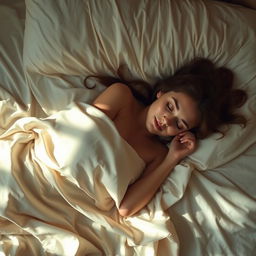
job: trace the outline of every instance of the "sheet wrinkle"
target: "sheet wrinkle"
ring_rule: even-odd
[[[123,11],[117,3],[115,6],[117,10],[115,13],[120,19],[121,21],[120,25],[121,23],[122,25],[122,30],[124,27],[124,29],[126,33],[123,33],[123,34],[129,42],[128,45],[132,46],[129,49],[129,53],[132,53],[132,56],[128,57],[132,59],[133,63],[137,63],[136,64],[136,65],[134,64],[133,65],[137,71],[141,71],[137,69],[139,68],[138,67],[140,67],[140,64],[137,57],[136,50],[135,50],[136,48],[132,39],[133,36],[131,35],[130,31],[127,26],[127,22],[126,22],[124,17],[123,16]],[[137,68],[135,67],[137,66]]]
[[[249,89],[250,98],[248,104],[242,110],[249,117],[255,117],[254,91],[255,65],[255,12],[245,8],[237,8],[213,1],[174,0],[151,4],[149,0],[127,2],[123,1],[70,1],[26,0],[26,7],[22,0],[14,0],[10,3],[4,0],[9,9],[0,6],[1,17],[6,18],[0,25],[3,32],[0,41],[0,55],[6,59],[1,62],[0,86],[10,93],[10,101],[0,103],[1,113],[0,125],[2,134],[16,123],[17,133],[5,138],[0,138],[1,155],[0,166],[1,178],[0,195],[1,199],[0,212],[3,219],[8,218],[19,224],[24,233],[16,236],[20,231],[13,223],[9,228],[15,235],[1,234],[0,250],[18,255],[55,255],[69,256],[89,254],[94,255],[180,255],[225,254],[238,253],[242,255],[252,254],[255,248],[255,202],[254,169],[255,148],[249,153],[242,151],[254,142],[253,123],[242,133],[233,126],[225,141],[216,144],[213,137],[203,143],[201,149],[174,169],[151,202],[134,217],[121,218],[116,209],[129,182],[137,178],[140,172],[130,172],[136,164],[141,171],[145,164],[117,133],[110,122],[111,132],[104,132],[105,126],[100,122],[99,136],[84,138],[85,128],[88,123],[84,118],[85,105],[77,106],[82,102],[90,102],[100,92],[99,88],[82,91],[83,76],[108,70],[113,75],[119,65],[125,62],[131,71],[131,77],[138,76],[153,84],[156,78],[167,76],[181,65],[197,55],[209,57],[219,65],[225,65],[235,71],[235,87]],[[23,37],[24,21],[13,11],[17,4],[27,10],[24,39]],[[27,130],[32,123],[39,128],[33,128],[34,136],[20,132],[25,126]],[[91,157],[86,166],[92,166],[96,172],[90,174],[83,161],[87,154]],[[0,97],[8,98],[7,94],[0,90]],[[35,152],[34,140],[41,149]],[[138,36],[138,31],[143,31],[145,38]],[[8,225],[0,221],[1,230]],[[28,124],[18,122],[19,119],[27,120]],[[154,65],[156,60],[161,60],[161,65]],[[199,22],[209,18],[212,22]],[[224,21],[229,29],[222,28]],[[81,114],[72,119],[73,113]],[[206,181],[213,179],[216,185]],[[72,243],[72,251],[66,247]],[[33,116],[37,119],[22,119]],[[25,236],[26,230],[32,235]],[[92,151],[101,146],[100,151]],[[219,172],[225,174],[218,178]],[[161,22],[159,13],[163,13]],[[108,141],[101,141],[105,136]],[[48,125],[46,130],[42,124]]]
[[[148,221],[146,215],[138,222],[123,222],[113,206],[119,204],[128,186],[140,173],[143,169],[145,164],[129,144],[120,137],[112,121],[103,113],[90,105],[82,104],[74,105],[69,109],[61,111],[47,118],[40,118],[27,117],[17,120],[0,138],[2,143],[11,143],[10,151],[12,166],[12,176],[16,182],[4,192],[10,195],[14,192],[22,196],[22,205],[18,198],[8,196],[8,205],[1,216],[9,219],[34,236],[39,237],[43,246],[48,247],[48,239],[44,230],[49,230],[48,234],[52,234],[52,239],[59,239],[55,232],[59,233],[59,226],[48,220],[47,207],[42,204],[46,199],[45,193],[41,194],[35,190],[38,185],[43,191],[45,186],[52,187],[51,192],[58,191],[56,197],[61,196],[72,209],[78,212],[93,222],[97,222],[106,229],[125,238],[131,246],[143,245],[168,236],[170,231],[166,225],[170,220],[164,216],[161,220],[155,216]],[[102,159],[104,166],[98,166],[97,148],[86,150],[87,145],[91,145],[91,142],[86,143],[86,136],[90,142],[93,138],[100,138],[101,154],[107,156],[108,162]],[[75,126],[78,137],[69,137],[62,125],[69,127]],[[60,138],[65,139],[67,135],[71,143],[66,143],[68,150],[63,148]],[[62,147],[61,156],[66,162],[59,163],[58,147]],[[70,159],[68,153],[77,151],[83,152],[83,154],[76,154]],[[86,127],[89,120],[94,124],[89,131]],[[142,223],[151,232],[145,233],[141,227]],[[38,173],[42,173],[44,179],[37,180]],[[89,180],[80,175],[83,174],[90,175]],[[32,222],[38,228],[31,229]],[[89,163],[83,160],[88,157],[90,159]],[[81,137],[83,144],[77,144],[77,140],[81,141]],[[112,215],[105,214],[112,209]],[[112,155],[110,154],[111,148],[115,149]],[[76,169],[79,164],[83,169]],[[34,176],[31,184],[30,175]],[[77,145],[85,147],[78,149]],[[90,189],[88,194],[85,189]],[[120,174],[120,166],[123,170]],[[113,162],[110,166],[108,161]],[[83,138],[78,134],[83,134]],[[154,232],[154,237],[150,234]]]
[[[94,112],[95,111],[99,111],[100,113],[99,117],[100,116],[104,116],[105,119],[109,119],[107,120],[113,125],[111,125],[112,127],[116,132],[119,136],[123,143],[127,145],[127,147],[129,147],[132,152],[133,150],[134,155],[136,155],[136,158],[140,159],[140,160],[143,164],[145,167],[145,162],[139,155],[131,145],[124,139],[120,135],[114,123],[104,112],[97,108],[92,106]]]

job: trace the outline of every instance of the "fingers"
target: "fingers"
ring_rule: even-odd
[[[196,150],[197,142],[195,136],[190,132],[183,132],[175,136],[174,140],[172,140],[169,150],[169,154],[173,155],[173,154],[177,156],[178,159],[182,159],[187,156],[191,154]]]
[[[177,135],[180,142],[183,143],[187,141],[196,141],[196,139],[194,135],[195,134],[193,134],[190,132],[183,132]]]
[[[190,132],[183,132],[179,134],[178,137],[179,142],[184,145],[187,149],[192,150],[194,150],[196,147],[196,139],[194,135]]]
[[[183,137],[179,139],[180,143],[187,143],[192,144],[190,143],[195,143],[195,139],[193,138],[186,137],[186,138]]]
[[[177,136],[183,137],[184,136],[190,136],[195,137],[195,136],[192,132],[188,131],[183,131],[185,132],[180,132]]]

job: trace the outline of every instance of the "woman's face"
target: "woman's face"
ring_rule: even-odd
[[[200,113],[196,101],[188,95],[184,93],[171,91],[166,93],[158,92],[157,98],[150,106],[147,114],[146,125],[147,130],[152,134],[160,136],[174,136],[183,131],[189,130],[199,125],[200,119]]]

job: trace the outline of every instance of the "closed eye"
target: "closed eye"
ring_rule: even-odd
[[[176,122],[176,127],[180,130],[184,129],[182,128],[184,127],[181,127],[178,120]]]
[[[174,104],[177,110],[181,109],[180,108],[179,104],[176,98],[172,97],[172,98],[174,102]],[[184,125],[186,130],[187,128],[189,131],[189,126],[187,122],[185,120],[181,119],[181,121]]]
[[[172,112],[173,112],[174,108],[172,104],[170,103],[168,103],[167,106],[168,110]]]
[[[174,107],[172,103],[167,103],[167,107],[170,112],[173,112],[174,111]],[[178,119],[176,121],[176,125],[177,129],[181,130],[184,128],[180,126],[180,123]]]

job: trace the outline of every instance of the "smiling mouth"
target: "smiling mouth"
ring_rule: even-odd
[[[158,129],[156,130],[162,131],[162,128],[159,123],[156,117],[154,119],[155,127]]]

